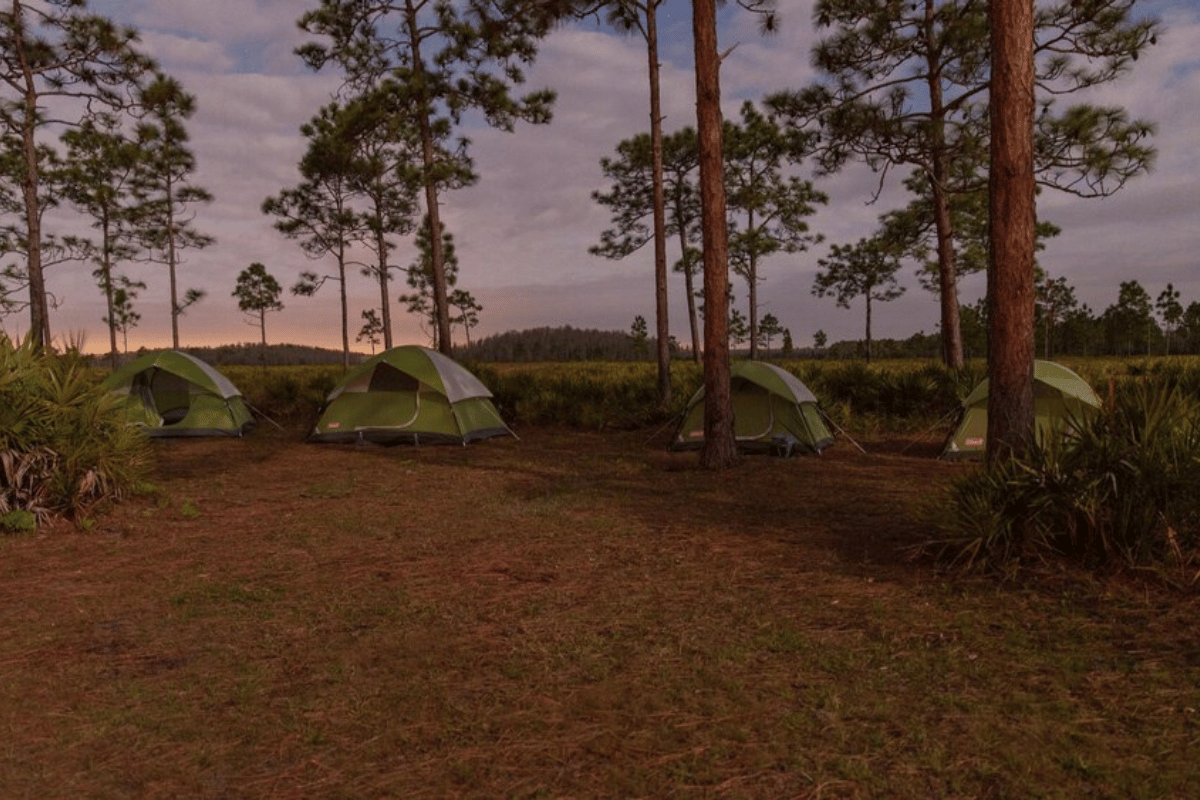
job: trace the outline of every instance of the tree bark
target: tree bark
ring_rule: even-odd
[[[348,324],[348,290],[346,282],[346,257],[344,241],[339,241],[337,257],[339,276],[339,286],[342,326],[342,363],[344,371],[348,370],[350,365],[349,333]]]
[[[681,195],[683,191],[682,180],[677,180],[673,202],[675,220],[679,220],[679,229],[677,233],[679,243],[685,287],[685,295],[692,349],[692,361],[699,365],[702,351],[700,338],[693,271],[688,260],[688,234],[683,221],[686,217],[683,207],[684,203]]]
[[[933,209],[939,270],[939,292],[941,316],[941,333],[944,363],[953,370],[962,370],[965,364],[958,296],[956,255],[953,242],[953,227],[946,187],[950,181],[945,138],[946,113],[942,85],[941,67],[933,46],[936,8],[932,0],[925,0],[926,38],[930,45],[927,49],[928,81],[930,96],[931,145],[932,155],[929,179]]]
[[[683,255],[681,261],[684,267],[684,277],[686,301],[692,350],[692,361],[699,365],[702,351],[699,332],[694,281],[691,266],[687,261],[688,244],[687,239],[687,233],[681,227],[679,234],[680,251]]]
[[[176,265],[177,261],[174,204],[173,182],[169,177],[166,186],[166,197],[167,221],[166,225],[167,249],[167,259],[169,274],[169,287],[171,302],[171,321],[173,348],[178,350],[180,346],[179,324],[180,308],[178,301]]]
[[[693,0],[693,18],[696,82],[697,127],[700,181],[705,295],[704,336],[705,442],[700,454],[700,465],[712,469],[723,469],[734,465],[738,459],[734,434],[730,378],[728,327],[728,289],[726,199],[723,171],[722,116],[720,107],[719,62],[717,47],[715,0]]]
[[[672,392],[670,370],[670,333],[668,307],[665,208],[662,126],[656,14],[657,0],[651,0],[646,5],[646,9],[650,106],[655,279],[658,382],[658,402],[661,409],[670,406]]]
[[[376,241],[381,299],[381,323],[383,328],[385,349],[392,349],[393,343],[389,294],[388,295],[389,281],[387,251],[387,244],[383,229],[382,215],[377,210],[375,215],[376,223]]]
[[[22,191],[28,236],[27,245],[27,272],[30,301],[30,335],[37,346],[47,346],[51,343],[47,299],[42,261],[41,236],[41,220],[42,212],[39,195],[39,172],[40,164],[36,148],[35,129],[38,110],[38,95],[35,87],[33,68],[26,57],[27,47],[23,40],[25,28],[24,10],[21,4],[14,0],[11,13],[14,19],[13,29],[18,37],[16,49],[20,56],[24,85],[24,103],[21,130],[25,169],[22,181]]]
[[[865,319],[866,360],[869,365],[872,359],[872,336],[871,332],[872,312],[872,302],[871,287],[868,286],[865,298],[865,304],[866,308]]]
[[[437,181],[434,175],[436,153],[431,118],[430,104],[422,97],[420,110],[418,115],[424,170],[424,189],[430,238],[430,255],[437,349],[448,357],[452,357],[452,337],[449,320],[448,292],[441,235],[441,228]],[[405,12],[408,18],[409,46],[416,81],[423,81],[424,77],[420,55],[421,51],[416,8],[412,2],[407,2]]]
[[[758,329],[757,260],[757,254],[753,251],[757,244],[752,244],[747,260],[748,319],[750,337],[750,359],[755,360],[759,358],[758,337],[759,333]],[[752,209],[748,212],[747,231],[755,230],[755,215]]]
[[[111,249],[110,244],[112,236],[108,209],[102,211],[101,227],[102,245],[101,264],[103,287],[105,295],[106,308],[109,332],[110,351],[109,360],[111,369],[115,371],[118,365],[117,323],[114,302],[114,295],[112,277]]]
[[[992,67],[991,96],[991,166],[989,182],[989,262],[988,279],[989,327],[989,382],[987,458],[989,464],[1025,453],[1034,436],[1033,364],[1034,358],[1034,259],[1036,226],[1033,127],[1034,115],[1033,0],[990,0],[989,13]]]

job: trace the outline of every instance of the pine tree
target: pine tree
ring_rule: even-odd
[[[612,182],[609,190],[592,192],[593,199],[610,209],[612,227],[602,232],[600,244],[589,248],[590,253],[614,259],[625,258],[638,251],[654,238],[654,221],[655,195],[653,191],[654,162],[652,136],[640,134],[617,144],[615,156],[601,159],[602,173]],[[694,360],[698,360],[701,353],[695,299],[695,281],[701,254],[692,246],[699,240],[699,211],[696,175],[698,165],[695,129],[687,127],[663,138],[661,151],[665,205],[665,233],[676,237],[681,257],[673,269],[683,274]]]
[[[406,268],[406,282],[412,291],[401,295],[398,300],[405,305],[408,312],[418,316],[422,330],[428,335],[434,348],[446,353],[438,338],[440,329],[437,322],[433,288],[434,280],[432,249],[429,234],[430,229],[426,223],[418,229],[416,238],[417,258]],[[468,292],[455,297],[458,275],[458,262],[452,233],[443,229],[441,240],[441,249],[447,286],[450,291],[448,299],[453,298],[468,307],[476,304]]]
[[[1033,442],[1035,417],[1033,379],[1034,345],[1034,277],[1036,240],[1034,114],[1035,61],[1033,0],[990,0],[988,11],[991,50],[990,117],[988,321],[988,371],[989,383],[986,457],[989,464],[1024,455]]]
[[[165,265],[168,269],[172,338],[173,348],[180,348],[179,318],[187,308],[204,297],[205,291],[194,288],[186,290],[180,299],[178,276],[184,250],[205,248],[214,242],[213,237],[197,232],[190,213],[196,205],[211,202],[213,198],[208,191],[188,181],[197,168],[195,157],[188,146],[189,138],[185,123],[196,112],[195,97],[185,91],[177,80],[159,73],[152,83],[142,91],[140,101],[147,114],[138,127],[137,136],[141,152],[134,190],[141,203],[138,223],[143,244],[150,253],[150,260]]]
[[[284,306],[280,299],[282,288],[276,279],[266,271],[265,265],[255,261],[239,274],[232,296],[237,297],[239,310],[256,317],[261,333],[261,341],[264,351],[267,344],[265,329],[265,317],[268,312],[282,310]]]
[[[361,241],[376,255],[373,263],[363,267],[363,273],[378,282],[380,298],[381,326],[385,349],[390,349],[393,343],[390,292],[391,269],[389,255],[395,249],[391,236],[410,234],[415,227],[414,219],[418,211],[417,195],[420,187],[420,143],[402,105],[406,98],[394,83],[390,81],[351,102],[336,115],[333,135],[346,146],[342,152],[347,160],[337,166],[345,171],[350,186],[366,207],[360,214],[367,230]],[[438,159],[447,166],[447,185],[460,185],[451,179],[449,165],[456,162],[453,154],[441,152]],[[472,180],[468,163],[459,162],[459,177],[464,183]]]
[[[264,200],[261,211],[277,218],[274,227],[288,238],[298,240],[303,251],[311,259],[334,257],[336,272],[332,275],[322,275],[306,269],[290,289],[294,295],[312,297],[331,279],[338,284],[340,301],[343,367],[349,369],[350,359],[347,271],[351,248],[371,233],[371,225],[352,205],[357,192],[348,165],[352,159],[352,145],[338,135],[342,106],[332,103],[322,108],[312,120],[301,126],[301,132],[308,140],[308,147],[299,164],[301,183]]]
[[[971,0],[934,0],[863,2],[859,0],[819,0],[814,9],[816,25],[830,34],[813,49],[813,60],[822,78],[809,88],[773,95],[768,105],[796,124],[821,130],[820,160],[824,171],[836,170],[850,160],[859,159],[881,174],[880,187],[893,168],[915,167],[928,192],[939,276],[944,361],[957,370],[963,363],[952,203],[955,194],[980,191],[986,184],[989,143],[988,91],[992,73],[988,35],[988,4]],[[1132,19],[1133,0],[1038,0],[1035,16],[1035,88],[1041,107],[1036,123],[1036,173],[1041,183],[1083,196],[1103,196],[1117,191],[1128,179],[1148,170],[1154,151],[1144,143],[1154,130],[1150,123],[1130,119],[1123,109],[1079,104],[1056,114],[1055,99],[1116,79],[1127,72],[1139,52],[1157,41],[1158,21]]]
[[[390,82],[394,88],[397,108],[418,133],[421,150],[421,180],[424,191],[425,212],[430,231],[441,231],[441,195],[451,184],[462,185],[461,161],[449,166],[438,158],[446,149],[438,144],[446,140],[467,111],[478,112],[491,126],[511,132],[518,119],[534,123],[549,122],[554,93],[544,89],[516,99],[510,90],[524,82],[522,64],[534,60],[536,39],[546,33],[565,9],[553,3],[490,4],[471,2],[464,6],[445,0],[422,2],[415,0],[323,0],[318,8],[303,15],[298,22],[303,31],[323,37],[323,41],[306,44],[297,51],[310,67],[318,70],[332,64],[343,69],[346,85],[355,94],[367,94]],[[440,234],[430,236],[433,308],[439,346],[448,355],[451,347],[449,300]],[[468,146],[464,139],[456,150],[464,154]]]
[[[141,318],[140,314],[133,309],[133,302],[140,291],[145,289],[145,284],[140,281],[134,281],[125,276],[118,276],[112,298],[109,315],[101,319],[105,324],[122,335],[122,352],[128,353],[128,332],[137,325]]]
[[[897,284],[896,274],[900,266],[898,255],[882,238],[861,239],[854,245],[832,245],[829,258],[818,259],[818,264],[824,271],[817,274],[814,283],[813,294],[819,297],[833,295],[840,307],[848,308],[852,300],[862,296],[865,301],[865,326],[866,360],[870,362],[872,355],[872,308],[874,302],[888,302],[901,296],[905,289]]]
[[[80,123],[94,113],[123,111],[137,104],[136,87],[153,66],[151,60],[136,50],[137,34],[133,28],[118,26],[106,18],[89,13],[83,0],[10,0],[8,13],[0,14],[0,102],[5,110],[0,115],[0,143],[9,166],[1,177],[12,182],[20,199],[20,247],[25,250],[26,262],[21,279],[29,292],[30,332],[38,345],[50,342],[49,311],[44,273],[42,218],[44,198],[41,184],[49,147],[38,136],[48,128]],[[46,112],[51,105],[56,109],[53,115]]]
[[[380,344],[383,331],[383,325],[375,309],[365,309],[361,312],[361,316],[364,321],[363,325],[356,337],[356,341],[361,342],[365,340],[370,343],[372,356],[374,355],[376,346]]]
[[[723,123],[720,105],[720,83],[715,0],[693,0],[693,34],[695,55],[697,124],[704,274],[704,374],[703,381],[705,396],[704,446],[700,454],[700,464],[711,469],[728,469],[738,461],[733,424],[728,321],[728,235],[726,215],[726,194],[723,173]]]
[[[660,407],[666,408],[671,401],[669,305],[668,301],[666,240],[667,232],[664,166],[664,145],[662,129],[661,93],[657,17],[664,0],[614,0],[608,6],[608,21],[616,29],[627,33],[637,31],[643,37],[647,48],[650,128],[649,138],[650,158],[650,188],[653,223],[652,229],[655,291],[655,313],[657,338],[658,400]]]
[[[1178,328],[1183,319],[1184,310],[1180,300],[1180,292],[1169,282],[1157,299],[1155,307],[1163,321],[1166,340],[1165,354],[1170,355],[1171,351],[1172,335]]]
[[[118,354],[117,337],[119,316],[117,312],[115,295],[124,281],[127,289],[129,283],[114,271],[121,262],[132,259],[136,252],[133,225],[139,211],[133,199],[131,186],[140,155],[138,146],[122,134],[117,118],[103,114],[63,134],[69,167],[64,177],[66,195],[77,209],[91,217],[92,227],[99,232],[100,242],[92,250],[96,267],[93,274],[105,298],[106,308],[105,320],[109,330],[111,368],[116,369]]]
[[[784,168],[803,159],[809,146],[808,137],[799,131],[783,129],[771,115],[763,113],[748,102],[741,107],[741,124],[726,122],[724,136],[728,212],[731,216],[729,249],[731,269],[746,281],[748,297],[748,335],[751,359],[758,358],[759,324],[758,286],[762,279],[761,268],[763,259],[778,252],[791,253],[802,252],[823,238],[810,232],[806,218],[815,212],[815,205],[828,202],[827,196],[814,188],[812,182],[784,173]]]

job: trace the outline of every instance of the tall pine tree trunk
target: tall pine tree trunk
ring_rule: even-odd
[[[102,233],[102,245],[101,266],[103,286],[105,297],[110,347],[110,368],[116,370],[118,362],[117,324],[114,301],[114,293],[112,277],[112,255],[110,223],[107,208],[102,213],[101,227]]]
[[[681,261],[684,267],[684,277],[686,301],[692,349],[692,362],[699,364],[702,350],[700,339],[693,270],[688,260],[688,252],[687,233],[681,228],[679,235],[680,247],[683,254]]]
[[[170,182],[168,182],[167,197],[167,258],[169,274],[169,283],[171,303],[171,318],[173,349],[179,350],[180,346],[179,326],[178,322],[181,310],[178,300],[177,288],[176,251],[176,238],[173,195]]]
[[[1034,109],[1033,0],[990,0],[989,15],[992,66],[991,95],[991,167],[989,185],[989,389],[987,457],[989,463],[1025,453],[1034,436],[1033,362],[1034,358],[1034,261],[1036,224],[1033,133]]]
[[[16,49],[22,56],[24,98],[21,129],[24,166],[22,189],[28,236],[26,269],[29,284],[30,308],[30,327],[29,334],[37,345],[50,345],[50,334],[47,299],[42,262],[41,233],[41,211],[39,192],[39,163],[35,135],[35,129],[38,111],[38,97],[34,82],[32,66],[24,57],[26,46],[21,37],[25,29],[23,7],[14,0],[11,11],[15,22],[13,28],[18,38]]]
[[[965,363],[964,350],[961,329],[961,317],[958,299],[956,254],[953,243],[953,230],[947,194],[941,187],[949,172],[944,169],[944,157],[935,153],[933,160],[935,175],[930,177],[937,245],[939,272],[939,294],[941,314],[941,329],[944,363],[953,370],[961,370]]]
[[[700,455],[700,463],[711,470],[731,467],[738,459],[734,434],[730,377],[728,326],[728,288],[726,199],[723,172],[722,118],[720,106],[719,61],[717,45],[715,0],[693,0],[693,14],[696,84],[697,124],[703,239],[705,314],[704,388],[705,392],[705,443]]]
[[[342,364],[344,370],[348,370],[350,365],[350,356],[348,312],[348,290],[346,280],[346,249],[344,239],[338,243],[337,259],[339,275],[339,286],[341,313],[342,353]]]
[[[758,357],[758,324],[757,265],[756,242],[751,242],[747,262],[747,266],[748,318],[750,338],[750,358],[755,361]],[[752,209],[748,212],[747,225],[747,231],[755,231],[755,215]]]
[[[652,167],[655,282],[658,379],[658,403],[661,408],[669,407],[671,400],[670,351],[670,335],[668,306],[663,157],[662,126],[656,12],[656,1],[652,0],[646,4],[646,37],[648,46]]]
[[[961,370],[965,363],[961,327],[961,318],[958,300],[956,255],[953,243],[953,226],[946,187],[949,182],[949,169],[945,131],[946,114],[942,83],[941,66],[937,59],[937,49],[931,46],[928,49],[928,84],[930,95],[931,171],[929,179],[933,209],[939,273],[939,293],[941,312],[941,332],[944,363],[953,370]],[[936,9],[933,0],[926,0],[925,9],[926,38],[931,44],[935,41]]]
[[[430,256],[437,350],[447,356],[452,356],[452,342],[449,319],[448,291],[445,269],[438,196],[437,180],[434,174],[436,157],[434,137],[431,119],[432,112],[429,103],[423,100],[418,114],[424,172],[424,186],[430,246]],[[409,50],[414,70],[414,80],[419,84],[426,79],[422,67],[420,40],[416,6],[410,1],[406,3],[407,27],[410,39]]]
[[[378,267],[381,297],[381,322],[383,329],[385,350],[391,348],[393,343],[388,285],[387,244],[383,229],[382,215],[376,211],[376,246],[378,253]]]
[[[865,316],[865,325],[866,359],[867,363],[870,363],[872,359],[872,336],[871,332],[872,314],[872,300],[871,287],[868,286],[865,298],[866,311]]]

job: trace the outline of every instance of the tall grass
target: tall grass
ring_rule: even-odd
[[[1030,561],[1065,555],[1089,567],[1177,570],[1174,579],[1194,584],[1200,557],[1200,420],[1200,403],[1194,394],[1166,381],[1129,381],[1121,384],[1101,413],[1076,421],[1068,439],[1050,439],[1033,447],[1025,457],[993,465],[960,478],[952,489],[941,519],[944,550],[965,566],[986,566],[1012,572]]]
[[[622,430],[659,425],[679,416],[702,382],[701,368],[690,362],[672,363],[672,401],[664,408],[658,403],[656,366],[648,362],[542,362],[517,364],[463,363],[467,367],[492,391],[494,402],[506,421],[514,425],[557,425],[584,430]],[[983,375],[977,366],[959,374],[931,361],[883,366],[847,362],[780,361],[779,365],[801,378],[815,393],[829,414],[843,427],[860,431],[903,429],[926,425],[952,411]],[[284,424],[307,424],[315,420],[326,396],[344,374],[340,366],[225,366],[221,368],[256,411]]]
[[[784,364],[805,382],[840,425],[861,430],[885,430],[926,425],[953,412],[983,376],[983,368],[974,364],[961,371],[954,371],[937,362],[907,364],[900,368],[855,362],[825,363]]]
[[[665,409],[658,404],[655,365],[648,362],[593,362],[463,363],[488,386],[503,417],[512,425],[557,425],[586,430],[627,429],[661,424],[677,416],[702,383],[701,368],[690,362],[672,363],[673,400]],[[868,363],[852,361],[780,360],[776,363],[799,377],[816,395],[827,412],[842,428],[862,432],[915,430],[947,418],[986,374],[983,362],[970,362],[963,371],[950,370],[938,362],[910,360]],[[221,371],[235,383],[256,411],[284,424],[308,424],[315,420],[325,398],[344,373],[338,365],[305,365],[301,366],[222,366]],[[1194,359],[1123,360],[1107,359],[1069,364],[1103,395],[1108,385],[1120,386],[1135,380],[1159,380],[1200,393],[1200,362]]]
[[[661,408],[657,401],[655,366],[648,363],[586,362],[498,366],[487,364],[469,366],[493,392],[501,413],[515,424],[556,424],[590,430],[625,429],[661,423],[680,414],[703,380],[700,368],[690,362],[672,364],[673,394],[669,408]],[[855,362],[780,361],[778,365],[799,377],[817,396],[825,408],[841,426],[858,430],[923,426],[950,413],[982,377],[982,368],[975,367],[958,374],[933,361],[893,368]]]
[[[543,364],[499,369],[492,365],[471,365],[471,369],[492,391],[496,405],[505,418],[518,424],[554,424],[590,430],[630,429],[659,423],[680,413],[701,382],[699,370],[692,363],[677,363],[672,366],[673,392],[672,402],[666,410],[658,405],[655,365],[647,363],[602,362]]]
[[[226,365],[221,368],[222,373],[238,387],[247,403],[256,411],[279,423],[308,424],[314,422],[328,394],[345,374],[341,365],[267,366]]]
[[[82,359],[71,354],[61,355],[34,346],[30,338],[18,346],[0,335],[0,512],[9,528],[27,528],[29,518],[39,523],[59,515],[79,522],[97,505],[125,497],[147,476],[150,465],[149,441],[128,423],[118,398],[101,388]]]

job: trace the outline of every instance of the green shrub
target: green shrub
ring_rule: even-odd
[[[679,416],[703,381],[701,367],[691,362],[672,363],[672,401],[668,409],[658,407],[655,364],[644,362],[578,362],[510,365],[476,364],[465,365],[490,388],[502,417],[514,424],[550,424],[592,429],[623,429],[659,425]],[[981,367],[957,373],[934,362],[883,367],[860,362],[822,363],[807,361],[779,361],[778,365],[798,376],[820,399],[825,410],[842,428],[863,432],[922,427],[952,411],[982,377]]]
[[[669,409],[658,408],[656,365],[642,362],[587,362],[542,364],[499,369],[489,365],[467,365],[492,392],[495,404],[505,419],[515,424],[548,424],[589,429],[628,429],[661,423],[679,413],[699,385],[698,371],[690,364],[673,364],[673,401]]]
[[[39,522],[58,515],[77,521],[98,505],[124,497],[136,489],[150,470],[150,442],[127,422],[118,398],[101,388],[82,359],[33,347],[30,339],[18,346],[0,335],[0,515],[26,511]]]
[[[280,424],[309,424],[315,422],[326,397],[345,373],[341,365],[270,366],[269,367],[243,366],[223,366],[221,370],[239,389],[245,401],[258,413]]]
[[[35,515],[29,511],[21,510],[14,510],[0,515],[0,531],[13,532],[31,532],[35,530],[37,522]]]
[[[1064,555],[1090,567],[1162,568],[1170,565],[1187,566],[1200,561],[1200,458],[1200,403],[1190,394],[1164,382],[1141,381],[1125,384],[1101,413],[1076,422],[1071,437],[1034,446],[1025,457],[995,464],[962,477],[953,486],[943,511],[944,550],[967,566],[988,566],[1011,572],[1030,560]]]
[[[928,362],[900,367],[875,365],[861,361],[827,364],[810,363],[802,368],[787,364],[782,365],[797,374],[822,402],[826,409],[839,409],[839,424],[860,430],[889,429],[925,425],[952,412],[983,377],[982,368],[971,366],[957,373],[936,362]]]
[[[512,425],[556,425],[595,430],[659,426],[679,416],[702,382],[701,366],[686,360],[672,363],[672,401],[666,409],[659,407],[657,395],[657,366],[650,362],[592,362],[462,363],[493,392],[493,400],[504,419]],[[982,366],[974,365],[959,373],[931,361],[876,364],[788,360],[775,362],[798,376],[820,399],[827,413],[844,429],[866,433],[923,428],[951,412],[983,376]],[[253,410],[281,424],[309,424],[315,420],[325,398],[344,374],[340,365],[302,366],[224,366],[220,369],[241,391]]]

